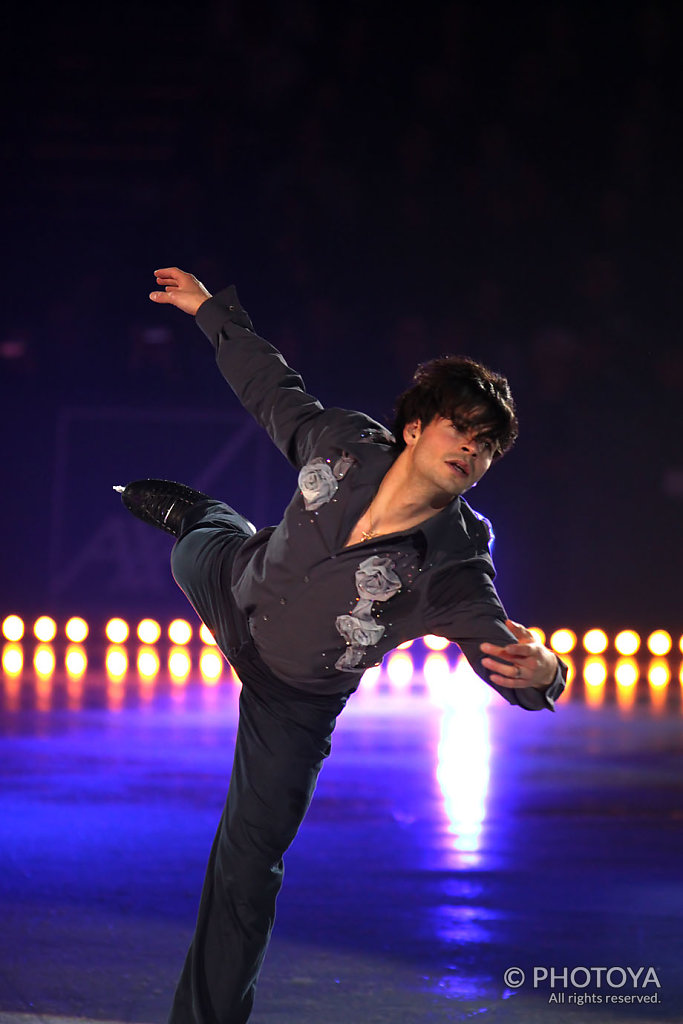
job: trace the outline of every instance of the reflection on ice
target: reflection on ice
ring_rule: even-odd
[[[499,912],[477,905],[451,905],[447,904],[436,908],[435,933],[439,940],[451,946],[477,945],[493,941],[493,930],[492,923],[498,920],[501,916]]]
[[[443,795],[448,824],[448,831],[454,836],[453,847],[462,855],[459,859],[463,867],[477,866],[480,837],[486,813],[486,800],[489,782],[491,747],[489,734],[488,707],[493,694],[477,677],[465,659],[461,657],[452,673],[435,676],[430,684],[430,696],[443,710],[440,739],[438,749],[437,779]]]

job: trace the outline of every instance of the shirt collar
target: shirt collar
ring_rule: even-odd
[[[441,552],[451,555],[459,555],[472,548],[472,541],[468,534],[462,511],[462,501],[461,497],[457,497],[431,518],[421,524],[416,528],[424,535],[427,545],[426,556],[431,561]]]
[[[447,557],[473,557],[477,554],[488,553],[488,537],[485,525],[460,495],[432,517],[410,532],[422,535],[426,544],[425,560],[433,562],[441,553]],[[344,448],[358,460],[358,466],[354,486],[359,488],[365,486],[376,488],[379,480],[388,470],[399,453],[393,444],[373,442],[350,442]]]

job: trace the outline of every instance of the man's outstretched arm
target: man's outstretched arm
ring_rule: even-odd
[[[429,624],[432,631],[457,643],[477,674],[512,704],[516,704],[528,710],[554,709],[554,702],[564,690],[567,667],[525,627],[508,618],[492,581],[493,570],[490,561],[474,560],[454,571],[445,572],[436,577],[430,588],[429,603],[431,607]]]
[[[278,448],[295,467],[299,468],[310,459],[318,442],[326,430],[331,429],[336,439],[346,435],[356,441],[363,431],[376,430],[386,433],[380,424],[361,413],[335,409],[324,409],[320,402],[307,392],[301,376],[291,368],[278,350],[255,332],[249,316],[241,306],[234,287],[230,287],[213,296],[194,276],[175,267],[156,270],[157,283],[165,290],[152,292],[149,297],[155,302],[171,304],[196,317],[196,321],[215,349],[217,366],[243,406],[267,432]]]
[[[218,367],[240,402],[264,429],[289,461],[299,468],[306,459],[314,422],[320,418],[324,410],[319,401],[306,392],[303,380],[288,364],[276,348],[255,333],[250,318],[239,302],[236,291],[232,285],[213,296],[196,277],[174,266],[155,271],[156,281],[164,290],[150,293],[151,301],[173,305],[196,318],[197,323],[214,347]]]

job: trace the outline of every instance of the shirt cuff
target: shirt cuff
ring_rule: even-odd
[[[557,657],[558,667],[554,679],[542,693],[545,706],[549,709],[555,711],[555,701],[560,697],[564,690],[569,667]]]
[[[199,308],[195,316],[195,321],[209,340],[216,346],[222,330],[227,324],[231,323],[238,327],[245,328],[253,331],[253,325],[249,316],[241,305],[235,286],[231,285],[206,300]]]

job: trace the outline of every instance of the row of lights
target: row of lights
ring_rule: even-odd
[[[105,653],[105,669],[109,680],[120,681],[125,677],[129,669],[129,657],[127,649],[117,644],[111,644]],[[168,672],[173,682],[185,682],[192,670],[192,660],[186,648],[181,646],[174,646],[169,650],[167,660]],[[207,646],[201,649],[198,665],[201,676],[207,683],[216,682],[222,676],[224,665],[223,660],[215,647]],[[64,653],[64,667],[69,678],[78,679],[84,676],[88,665],[88,659],[84,646],[71,642]],[[33,666],[39,678],[46,679],[54,674],[58,662],[52,644],[40,642],[33,653]],[[159,655],[153,646],[144,645],[138,651],[136,661],[137,672],[144,679],[151,679],[157,676],[161,668]],[[24,664],[24,654],[20,643],[8,642],[2,652],[2,665],[4,673],[11,678],[22,674]],[[237,678],[231,667],[232,677]]]
[[[614,677],[618,686],[627,689],[635,687],[640,677],[640,667],[636,659],[626,656],[620,658],[614,667]],[[582,674],[587,687],[600,687],[605,684],[608,674],[608,669],[604,658],[600,656],[590,656],[583,665]],[[671,668],[669,662],[664,658],[655,656],[651,660],[646,673],[649,684],[656,689],[667,687],[671,679]],[[683,685],[683,667],[680,673],[680,680]]]
[[[385,668],[389,681],[399,687],[409,685],[417,668],[410,655],[398,651],[388,657]],[[421,675],[428,684],[445,679],[453,669],[446,655],[430,652],[420,670]],[[185,678],[191,670],[191,659],[185,648],[176,645],[168,652],[168,668],[172,678]],[[630,657],[621,657],[613,669],[616,682],[627,687],[635,684],[641,675],[637,661]],[[105,659],[108,675],[124,676],[128,669],[129,661],[127,649],[115,644],[108,648]],[[82,645],[70,644],[64,655],[64,666],[69,675],[80,676],[87,670],[87,655]],[[590,656],[584,664],[582,674],[588,685],[598,686],[606,681],[608,670],[606,660],[599,656]],[[154,647],[144,645],[137,654],[137,669],[142,676],[154,676],[160,671],[160,659]],[[33,654],[33,665],[39,675],[50,675],[56,668],[56,658],[53,648],[48,644],[40,644]],[[19,644],[8,643],[3,653],[3,668],[10,676],[21,672],[23,665],[23,652]],[[202,675],[214,677],[223,661],[213,647],[205,647],[201,652],[199,663]],[[654,685],[666,685],[672,676],[667,661],[654,657],[648,670],[648,680]],[[382,667],[376,666],[365,673],[364,682],[371,685],[379,680]]]
[[[550,648],[560,655],[573,653],[580,640],[575,632],[567,628],[554,630],[547,641]],[[637,632],[626,628],[614,636],[614,648],[618,654],[628,657],[633,656],[640,650],[642,639]],[[591,655],[603,654],[609,648],[609,637],[603,629],[593,628],[584,633],[581,643],[584,651]],[[658,629],[649,634],[646,639],[647,650],[654,656],[665,656],[671,652],[674,638],[666,630]],[[160,640],[163,629],[157,620],[145,617],[137,624],[136,635],[141,643],[152,645]],[[183,646],[191,641],[194,629],[187,620],[178,618],[169,623],[167,634],[172,644]],[[130,626],[123,618],[114,617],[105,624],[105,635],[110,643],[123,644],[130,638]],[[58,628],[54,619],[44,614],[34,621],[32,634],[41,642],[51,642],[57,636]],[[75,616],[66,621],[63,633],[70,642],[81,643],[88,637],[90,630],[87,622],[82,618]],[[2,623],[2,632],[5,640],[17,642],[24,637],[26,625],[19,615],[8,615]],[[431,651],[443,650],[450,644],[446,638],[426,635],[421,641]],[[204,644],[212,645],[216,642],[205,625],[201,624],[198,635]],[[543,644],[547,637],[539,628],[533,627],[532,632]],[[414,641],[409,641],[399,646],[399,650],[408,649]],[[679,649],[683,654],[683,635],[678,642]]]
[[[614,648],[618,654],[627,657],[634,656],[641,649],[642,637],[634,630],[626,629],[617,633],[614,639]],[[549,646],[558,654],[570,654],[576,649],[578,642],[577,634],[568,628],[561,628],[552,633],[548,641]],[[603,654],[609,648],[609,637],[603,629],[594,628],[587,631],[582,638],[582,646],[584,651],[591,655]],[[658,629],[649,634],[646,639],[647,650],[654,656],[666,656],[672,651],[673,639],[669,631]],[[534,629],[533,631],[545,644],[545,637],[540,630]],[[678,642],[679,649],[683,654],[683,635]]]
[[[388,657],[383,668],[389,681],[398,688],[409,685],[417,669],[410,655],[398,651]],[[453,670],[447,656],[431,652],[426,658],[419,674],[429,686],[443,682],[449,677]],[[609,672],[607,661],[601,655],[589,655],[583,664],[581,674],[587,687],[598,688],[606,683]],[[641,669],[636,659],[629,656],[621,656],[614,666],[614,678],[618,686],[627,689],[635,687],[641,676]],[[653,656],[644,675],[654,689],[666,687],[672,678],[670,663],[663,657]],[[373,683],[379,679],[381,667],[366,671],[363,683]],[[568,684],[571,684],[576,675],[576,667],[571,656],[566,656],[569,668]],[[680,680],[683,685],[683,667],[681,667]]]
[[[492,694],[478,685],[460,689],[467,676],[474,678],[472,670],[464,658],[458,658],[453,666],[444,652],[430,652],[419,669],[407,651],[396,651],[387,658],[385,664],[367,670],[363,676],[361,692],[370,692],[385,678],[393,691],[407,690],[417,677],[439,703],[449,704],[467,694],[467,699],[488,703]],[[109,698],[120,704],[121,687],[134,664],[141,684],[148,695],[162,667],[157,647],[141,645],[134,662],[125,646],[112,644],[106,649],[105,662]],[[604,698],[609,666],[601,655],[589,655],[583,663],[581,673],[585,686],[585,695],[590,705],[599,706]],[[619,704],[629,708],[636,700],[636,689],[641,676],[641,667],[635,658],[620,657],[613,668]],[[226,672],[235,684],[239,684],[239,679],[233,668],[225,663],[214,646],[201,648],[196,666],[203,681],[208,686],[215,686]],[[64,667],[68,678],[67,693],[74,698],[82,693],[82,683],[88,664],[86,650],[81,644],[69,644],[64,653]],[[52,644],[40,643],[33,653],[33,665],[38,681],[38,694],[45,699],[48,695],[58,662]],[[654,657],[644,673],[650,688],[650,695],[659,709],[663,708],[672,674],[670,663],[664,658]],[[9,695],[18,698],[19,690],[12,687],[20,681],[25,661],[21,643],[7,642],[2,653],[2,664]],[[182,686],[189,680],[194,660],[186,647],[172,646],[167,653],[166,668],[172,685]],[[573,659],[568,655],[568,695],[577,674]],[[683,666],[678,676],[683,687]]]
[[[33,622],[33,635],[39,642],[50,643],[56,638],[58,631],[57,623],[51,616],[43,615]],[[193,638],[193,628],[187,620],[175,619],[169,624],[167,632],[168,638],[173,644],[181,646],[188,644]],[[162,630],[160,623],[152,618],[144,618],[137,624],[136,635],[141,643],[152,645],[160,641]],[[119,644],[125,643],[129,639],[131,630],[128,622],[121,618],[110,618],[105,627],[105,636],[110,643]],[[90,627],[82,617],[74,616],[67,621],[64,627],[64,635],[71,643],[83,643],[90,635]],[[24,621],[17,615],[9,615],[2,621],[2,635],[7,641],[18,642],[24,637],[26,629]],[[199,629],[199,637],[205,645],[215,645],[215,640],[206,626],[202,623]]]

